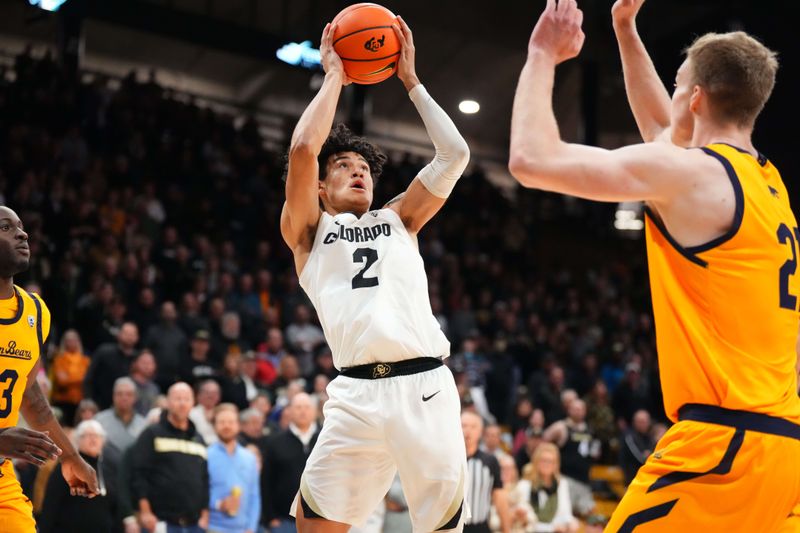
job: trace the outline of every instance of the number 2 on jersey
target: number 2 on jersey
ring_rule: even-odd
[[[797,309],[797,297],[789,292],[789,278],[795,274],[797,269],[797,247],[796,242],[800,240],[800,230],[795,227],[793,232],[787,225],[782,224],[778,227],[777,234],[778,241],[782,244],[789,244],[792,256],[781,267],[779,271],[779,304],[781,308],[789,309],[793,311]]]
[[[379,285],[379,281],[377,277],[364,277],[364,275],[369,268],[377,261],[378,257],[377,250],[370,248],[357,248],[353,254],[353,259],[354,263],[361,263],[366,261],[364,266],[356,275],[352,280],[352,289],[372,287]]]
[[[4,418],[8,417],[12,410],[13,402],[13,389],[18,378],[18,374],[16,370],[12,369],[5,369],[0,375],[0,389],[2,389],[2,393],[0,397],[0,418]]]

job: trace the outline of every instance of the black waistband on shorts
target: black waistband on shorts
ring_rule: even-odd
[[[679,409],[678,416],[679,420],[690,420],[727,426],[747,430],[792,438],[800,440],[800,426],[784,419],[764,414],[738,410],[734,410],[712,405],[698,404],[685,404]]]
[[[410,375],[435,369],[443,365],[442,359],[431,357],[420,357],[412,359],[388,363],[373,363],[344,368],[341,370],[340,375],[353,378],[362,379],[380,379],[398,376]]]

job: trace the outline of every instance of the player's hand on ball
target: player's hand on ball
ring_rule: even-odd
[[[62,470],[63,476],[70,488],[71,495],[76,496],[82,496],[92,498],[100,494],[100,490],[95,470],[78,455],[76,455],[62,461]]]
[[[612,7],[612,16],[613,24],[616,26],[633,23],[645,0],[616,0]]]
[[[322,65],[326,74],[338,73],[341,77],[342,81],[342,85],[349,85],[351,82],[347,76],[341,59],[333,47],[333,35],[336,27],[329,23],[325,27],[322,35],[320,49]]]
[[[402,17],[397,16],[397,23],[392,25],[392,27],[401,45],[401,50],[398,62],[397,76],[403,83],[407,90],[411,90],[416,85],[420,83],[415,70],[415,49],[412,32]]]
[[[583,19],[583,12],[578,8],[576,0],[560,0],[557,4],[555,0],[547,0],[547,6],[538,21],[532,33],[529,43],[529,53],[542,52],[552,57],[557,64],[577,56],[582,48],[585,37],[581,27]]]
[[[0,430],[0,456],[10,458],[23,460],[37,466],[41,466],[48,460],[57,458],[61,453],[61,449],[53,442],[48,433],[36,431],[20,427],[12,427]]]

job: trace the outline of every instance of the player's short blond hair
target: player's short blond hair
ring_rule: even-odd
[[[740,126],[752,126],[770,96],[774,86],[778,65],[777,54],[746,33],[741,31],[720,34],[709,33],[698,38],[684,51],[691,62],[691,71],[692,83],[700,86],[709,96],[711,111],[715,120],[726,123],[734,123]]]

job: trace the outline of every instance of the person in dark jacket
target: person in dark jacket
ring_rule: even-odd
[[[278,433],[267,440],[261,476],[262,524],[273,533],[288,533],[296,531],[294,521],[290,514],[292,502],[299,489],[300,479],[309,455],[317,440],[319,432],[316,422],[317,410],[309,395],[305,393],[297,393],[288,405],[290,422],[288,429]]]
[[[625,431],[622,440],[620,448],[620,465],[623,470],[626,485],[632,481],[639,469],[644,463],[655,448],[655,442],[651,434],[651,417],[647,410],[637,410],[633,416],[632,427]]]
[[[169,387],[167,398],[167,410],[162,413],[160,421],[144,430],[137,440],[133,457],[132,491],[139,510],[139,522],[145,531],[152,531],[159,522],[166,522],[168,532],[177,531],[184,533],[200,533],[208,527],[209,484],[206,446],[189,418],[189,413],[194,403],[194,395],[191,387],[182,381]]]
[[[101,454],[106,437],[103,427],[96,420],[87,420],[79,424],[75,431],[78,451],[85,461],[97,471],[101,494],[91,499],[70,496],[70,489],[63,476],[61,463],[57,464],[47,483],[42,511],[38,520],[39,533],[68,533],[101,532],[116,533],[122,531],[122,519],[118,512],[116,484],[116,471],[112,462],[104,461]]]
[[[126,322],[121,327],[117,339],[117,344],[103,344],[94,352],[90,366],[84,378],[84,398],[91,398],[96,402],[101,410],[107,409],[112,406],[112,390],[116,379],[129,375],[131,363],[137,353],[136,346],[139,340],[138,326],[131,322]]]
[[[158,375],[156,380],[162,391],[167,388],[179,379],[180,366],[185,356],[188,352],[188,340],[185,334],[177,324],[178,314],[173,302],[168,301],[161,304],[161,321],[148,330],[144,340],[144,346],[152,350],[157,362]]]

